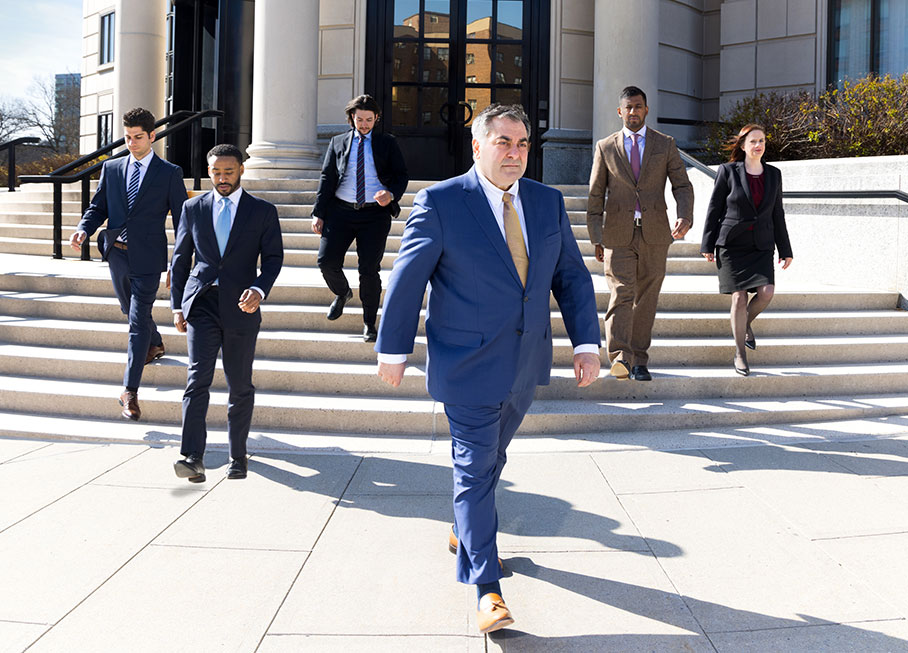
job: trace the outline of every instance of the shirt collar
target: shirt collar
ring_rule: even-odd
[[[476,174],[482,188],[488,198],[497,204],[503,201],[502,198],[505,192],[509,193],[512,197],[512,202],[517,198],[519,191],[519,180],[516,180],[508,190],[502,190],[496,186],[484,176],[477,166],[476,169]]]
[[[625,139],[632,139],[635,132],[633,132],[626,127],[622,128],[623,135]],[[641,129],[636,132],[644,141],[646,137],[647,126],[645,124]]]
[[[137,162],[143,167],[147,169],[148,166],[155,155],[153,150],[141,160],[137,160],[131,152],[128,157],[129,160],[127,167],[132,167],[135,162]]]
[[[371,141],[373,133],[374,130],[370,130],[370,132],[364,137],[367,141]],[[356,129],[352,129],[354,138],[358,139],[361,135]]]
[[[241,186],[234,191],[226,197],[233,205],[238,206],[243,190]],[[216,197],[216,203],[220,204],[221,199],[224,199],[224,196],[221,196],[216,190],[212,190]]]

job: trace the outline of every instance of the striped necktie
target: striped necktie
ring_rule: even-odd
[[[135,160],[134,165],[127,188],[127,211],[131,211],[137,197],[140,183],[141,162]],[[123,243],[127,243],[127,228],[125,223],[116,240]]]
[[[518,214],[511,201],[511,193],[504,193],[502,197],[503,203],[503,219],[507,244],[522,284],[526,286],[528,270],[528,256]]]
[[[365,158],[364,153],[365,137],[359,135],[359,144],[357,157],[356,174],[356,202],[359,206],[365,203]]]

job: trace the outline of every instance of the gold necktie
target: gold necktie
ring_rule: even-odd
[[[511,202],[511,194],[503,193],[503,219],[507,244],[522,284],[526,286],[529,261],[519,218]]]

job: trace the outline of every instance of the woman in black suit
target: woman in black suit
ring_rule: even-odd
[[[745,377],[750,371],[746,357],[746,348],[757,349],[751,325],[756,316],[768,306],[774,294],[774,272],[773,249],[777,249],[782,269],[786,269],[792,261],[792,253],[783,210],[781,171],[761,161],[765,148],[765,130],[758,124],[749,124],[742,128],[729,147],[731,154],[730,161],[720,166],[708,208],[700,252],[708,261],[717,263],[720,292],[731,295],[731,325],[736,347],[734,369]],[[748,303],[748,292],[754,294]]]

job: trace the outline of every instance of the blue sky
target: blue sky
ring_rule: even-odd
[[[0,0],[0,23],[3,27],[3,36],[0,40],[0,96],[7,99],[24,98],[35,75],[45,76],[57,73],[80,72],[81,60],[82,0]]]

